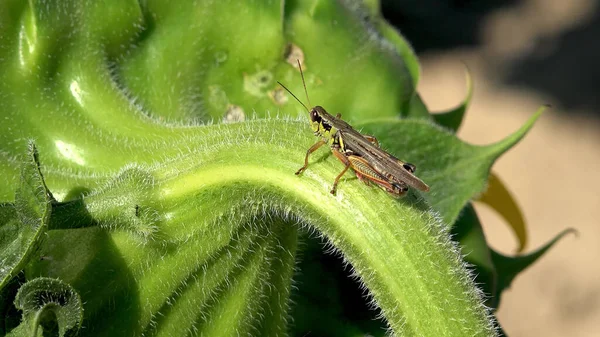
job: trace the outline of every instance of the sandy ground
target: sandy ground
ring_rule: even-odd
[[[509,336],[597,336],[600,319],[600,244],[600,114],[594,105],[569,106],[545,90],[525,85],[507,84],[505,72],[525,57],[534,56],[527,67],[534,67],[559,51],[536,44],[542,37],[546,45],[585,24],[598,12],[596,1],[588,0],[557,1],[527,0],[521,5],[490,16],[482,32],[484,43],[479,47],[421,56],[423,73],[419,89],[431,111],[444,110],[460,102],[465,93],[464,62],[470,67],[475,85],[474,99],[458,136],[471,143],[485,144],[499,140],[516,130],[543,104],[552,104],[525,139],[496,163],[494,170],[505,182],[520,204],[527,222],[530,242],[526,251],[535,249],[565,228],[572,227],[579,231],[579,236],[567,236],[536,264],[515,279],[511,289],[504,293],[498,317]],[[506,225],[493,211],[481,205],[477,206],[487,237],[493,247],[505,253],[514,253],[516,242]],[[578,78],[563,78],[555,81],[579,83]],[[594,46],[581,44],[580,54]],[[588,71],[597,71],[600,67],[600,58],[597,63]],[[596,43],[600,49],[600,36],[596,35]],[[542,71],[538,71],[539,76],[548,76]]]

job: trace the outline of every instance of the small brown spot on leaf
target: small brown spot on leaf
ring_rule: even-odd
[[[290,43],[286,46],[286,49],[284,55],[286,62],[290,64],[294,67],[298,69],[298,61],[299,61],[304,71],[306,69],[305,60],[304,54],[301,48],[294,44]]]
[[[268,92],[268,94],[271,99],[274,103],[278,105],[282,105],[286,103],[288,100],[288,98],[284,89],[280,87],[277,87],[273,90]]]
[[[235,122],[244,121],[245,119],[245,115],[243,109],[237,105],[229,104],[225,115],[224,118],[224,122],[226,123],[231,122]]]

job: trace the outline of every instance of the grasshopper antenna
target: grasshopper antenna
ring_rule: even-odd
[[[300,103],[306,110],[306,111],[310,113],[310,111],[305,104],[292,93],[288,88],[284,86],[281,82],[277,81],[278,84],[282,87]],[[300,62],[301,61],[297,60],[299,69],[301,74],[303,85],[307,100],[310,106],[310,101],[308,95],[304,77]]]
[[[310,106],[312,106],[310,102],[310,101],[307,90],[303,73],[301,65],[299,60],[297,59],[298,66],[301,74],[303,85],[307,100]]]
[[[278,84],[282,87],[298,101],[307,111],[308,112],[310,113],[310,111],[303,102],[300,101],[288,88],[284,86],[281,82],[277,81]]]

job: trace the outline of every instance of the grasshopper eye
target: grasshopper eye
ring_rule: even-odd
[[[403,168],[411,173],[414,173],[416,169],[415,165],[408,163],[404,163],[403,166]]]
[[[311,109],[310,115],[311,121],[315,122],[319,122],[321,121],[321,117],[318,114],[314,108],[312,111]]]

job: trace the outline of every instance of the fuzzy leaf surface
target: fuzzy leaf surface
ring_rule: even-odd
[[[20,183],[17,189],[14,203],[0,203],[0,290],[21,270],[22,270],[35,249],[40,245],[49,222],[53,197],[46,187],[39,166],[38,153],[33,143],[27,143],[27,153],[23,156],[20,178]]]
[[[410,47],[397,33],[377,19],[376,6],[354,6],[352,1],[222,1],[216,2],[114,1],[8,1],[0,3],[0,70],[3,76],[0,82],[0,175],[0,200],[10,201],[19,185],[20,156],[26,140],[34,138],[41,154],[45,183],[60,202],[53,205],[47,238],[25,270],[26,278],[53,277],[69,284],[83,297],[85,330],[80,333],[94,336],[119,334],[165,336],[183,333],[281,335],[288,329],[287,316],[300,230],[309,229],[322,236],[352,264],[356,275],[368,289],[394,332],[407,335],[493,335],[492,324],[463,265],[457,248],[448,240],[448,228],[468,199],[481,190],[493,160],[524,135],[526,128],[499,145],[482,148],[471,147],[430,123],[426,107],[414,91],[418,77],[418,64]],[[351,122],[376,117],[411,116],[421,121],[372,122],[372,130],[394,154],[417,164],[420,176],[433,187],[429,195],[413,193],[398,201],[377,188],[365,186],[349,173],[341,181],[337,197],[328,192],[341,165],[324,150],[313,155],[309,169],[299,178],[293,175],[314,138],[304,119],[252,119],[271,115],[305,116],[302,107],[281,93],[277,79],[299,94],[303,91],[298,71],[285,55],[291,44],[301,49],[310,99]],[[246,121],[242,123],[199,125],[210,120]],[[4,223],[15,224],[9,209]],[[395,135],[392,125],[404,132]]]

